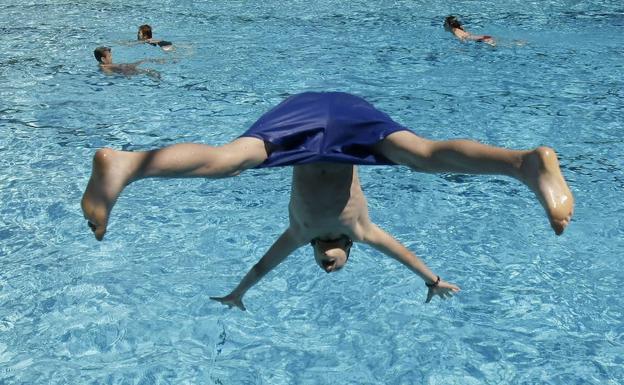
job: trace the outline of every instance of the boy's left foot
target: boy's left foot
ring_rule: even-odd
[[[574,208],[574,198],[561,172],[556,153],[551,148],[545,147],[539,147],[524,156],[521,168],[521,173],[525,182],[534,192],[548,215],[551,226],[557,235],[561,235],[569,223],[573,214]]]

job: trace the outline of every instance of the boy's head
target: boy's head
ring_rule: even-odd
[[[139,27],[137,34],[137,39],[140,40],[144,40],[151,39],[152,37],[152,29],[150,25],[144,24]]]
[[[335,239],[322,240],[317,238],[311,240],[311,245],[313,248],[315,259],[320,268],[328,273],[338,271],[345,265],[349,258],[351,248],[353,243],[351,239],[345,235],[340,236],[342,237]]]
[[[97,48],[94,51],[94,55],[97,61],[102,64],[111,64],[111,48],[102,46]]]
[[[450,31],[455,28],[462,29],[463,29],[460,22],[458,20],[455,16],[451,15],[445,18],[444,25],[445,30]]]

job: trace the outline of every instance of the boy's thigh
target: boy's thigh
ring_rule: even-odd
[[[430,145],[431,141],[421,137],[410,131],[398,131],[389,135],[376,145],[375,150],[395,163],[405,165],[410,165],[413,163],[414,157],[426,157],[430,149]]]
[[[252,137],[240,137],[229,143],[222,146],[221,149],[227,156],[230,162],[235,163],[245,169],[254,167],[265,161],[268,157],[268,147],[264,141],[260,139]]]

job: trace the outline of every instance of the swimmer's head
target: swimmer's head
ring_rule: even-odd
[[[451,31],[455,28],[462,29],[463,31],[463,28],[461,24],[455,16],[451,15],[445,18],[444,25],[445,30],[450,31]]]
[[[322,240],[318,238],[312,239],[310,243],[313,248],[315,259],[320,268],[328,273],[338,271],[345,265],[349,258],[351,248],[353,243],[351,239],[345,235],[343,235],[339,238],[335,239],[328,239]]]
[[[144,24],[139,27],[137,34],[137,39],[140,40],[147,40],[152,38],[152,29],[150,25]]]
[[[94,55],[97,61],[102,64],[112,64],[112,55],[111,48],[102,46],[97,48],[94,51]]]

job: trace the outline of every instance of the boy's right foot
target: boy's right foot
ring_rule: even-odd
[[[120,152],[107,148],[96,151],[93,160],[92,173],[86,189],[82,198],[81,205],[84,215],[88,222],[89,226],[94,233],[97,240],[102,240],[106,231],[109,215],[118,197],[123,189],[129,183],[131,174],[129,169],[130,163],[121,156]]]

